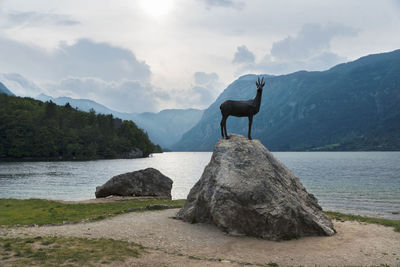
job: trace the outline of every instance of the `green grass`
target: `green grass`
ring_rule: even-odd
[[[67,204],[54,201],[39,199],[29,199],[25,200],[11,199],[0,199],[0,225],[12,226],[13,225],[31,225],[35,224],[39,225],[69,222],[78,222],[84,220],[98,220],[124,213],[135,211],[144,211],[149,205],[167,205],[172,208],[178,208],[183,206],[185,200],[178,200],[156,199],[151,198],[147,199],[142,199],[122,200],[114,202],[104,203],[93,203]]]
[[[134,243],[109,239],[92,239],[68,237],[53,237],[22,238],[0,238],[0,262],[6,265],[19,266],[58,266],[62,265],[75,266],[97,266],[102,263],[123,262],[130,257],[137,257],[144,251],[142,246]]]
[[[342,221],[356,221],[368,223],[378,224],[390,227],[394,227],[394,231],[399,232],[400,232],[400,220],[394,220],[379,218],[366,217],[362,216],[347,214],[343,214],[338,212],[326,211],[325,212],[325,213],[329,218]]]

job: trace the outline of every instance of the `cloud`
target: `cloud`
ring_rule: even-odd
[[[19,74],[13,73],[0,73],[0,81],[17,96],[22,96],[35,97],[41,93],[43,93],[43,89],[37,86],[36,84],[29,80]]]
[[[6,15],[8,23],[8,26],[30,26],[28,27],[37,26],[47,25],[68,26],[72,26],[80,24],[80,22],[71,18],[70,16],[52,13],[27,12],[18,12],[14,11],[7,14]]]
[[[271,55],[274,59],[281,60],[300,60],[315,56],[315,54],[326,51],[330,49],[330,43],[333,38],[339,36],[354,36],[358,31],[352,28],[340,25],[331,25],[323,26],[313,23],[315,24],[305,24],[296,37],[289,36],[284,39],[274,43],[271,50]]]
[[[196,72],[194,75],[195,83],[197,85],[203,86],[212,85],[218,82],[219,78],[219,76],[215,73]]]
[[[232,0],[200,0],[205,3],[208,9],[212,8],[213,7],[224,7],[240,9],[244,7],[245,4],[244,1]]]
[[[214,101],[221,91],[224,85],[221,82],[218,75],[215,73],[196,72],[193,76],[195,83],[188,89],[173,89],[168,91],[168,101],[174,103],[174,106],[180,108],[197,108],[202,109],[206,108]]]
[[[248,63],[254,63],[255,59],[255,57],[253,53],[244,45],[236,47],[238,48],[234,56],[233,63],[239,63],[237,64]]]
[[[138,81],[149,82],[151,74],[150,68],[144,61],[139,61],[131,51],[105,43],[96,43],[88,39],[81,39],[73,45],[69,45],[65,43],[61,43],[60,48],[54,56],[55,64],[60,63],[57,75],[60,77],[64,77],[70,75],[80,77],[99,77],[108,81],[125,79],[140,80]]]
[[[324,70],[333,66],[346,60],[346,59],[334,53],[330,50],[331,41],[335,38],[341,36],[355,36],[359,31],[351,27],[341,25],[333,24],[323,26],[319,24],[305,24],[296,36],[288,36],[281,40],[274,42],[271,49],[270,54],[265,55],[261,60],[257,62],[249,60],[246,65],[244,60],[240,61],[242,64],[238,69],[237,73],[254,72],[262,72],[272,74],[283,74],[303,70]],[[234,62],[239,51],[239,47],[234,58]],[[253,54],[250,50],[247,52]]]
[[[143,83],[131,80],[115,81],[106,81],[98,78],[84,77],[72,77],[63,79],[59,82],[51,82],[43,85],[44,91],[54,97],[65,96],[73,98],[84,98],[91,99],[108,107],[114,110],[122,112],[156,112],[163,108],[198,108],[203,109],[209,106],[213,102],[220,92],[223,85],[219,80],[219,76],[215,73],[196,72],[193,77],[195,83],[188,89],[177,89],[163,90],[155,87],[148,83]]]
[[[143,84],[137,81],[130,80],[126,80],[118,82],[112,81],[107,81],[97,78],[87,78],[75,77],[61,80],[60,82],[54,82],[43,85],[46,90],[51,93],[53,97],[66,96],[74,98],[84,98],[91,99],[112,109],[122,112],[153,112],[158,110],[159,103],[158,99],[162,99],[163,95],[158,93],[148,84]]]
[[[216,73],[196,72],[192,78],[194,82],[188,89],[177,89],[167,90],[158,88],[151,84],[151,71],[149,66],[144,62],[137,59],[133,53],[128,50],[105,43],[96,43],[90,40],[84,39],[79,40],[74,44],[61,43],[56,51],[50,52],[43,49],[0,37],[0,47],[5,49],[0,51],[0,72],[11,72],[18,73],[38,83],[40,87],[27,87],[27,90],[22,90],[23,86],[21,82],[19,88],[15,93],[22,96],[35,96],[40,93],[44,93],[54,97],[65,96],[76,98],[85,98],[92,99],[115,110],[125,112],[151,112],[158,111],[162,108],[204,108],[211,104],[220,92],[222,87],[219,77]],[[16,74],[14,78],[21,81]]]
[[[41,48],[0,37],[0,72],[15,72],[34,80],[59,80],[69,76],[78,77],[96,77],[108,81],[118,81],[122,79],[133,80],[137,80],[141,82],[150,82],[151,74],[150,66],[143,61],[138,60],[134,54],[130,51],[107,43],[100,43],[94,42],[88,39],[79,39],[75,44],[68,44],[62,41],[55,51],[49,52]]]

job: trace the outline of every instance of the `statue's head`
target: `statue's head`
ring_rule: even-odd
[[[258,77],[258,81],[256,82],[257,90],[258,92],[262,92],[262,90],[265,84],[264,80],[264,76],[260,82],[260,77]]]

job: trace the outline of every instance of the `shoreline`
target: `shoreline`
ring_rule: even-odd
[[[394,267],[400,264],[400,234],[385,226],[352,221],[345,221],[333,220],[334,226],[337,231],[335,235],[328,237],[324,236],[304,237],[293,240],[279,242],[244,236],[239,237],[228,235],[212,225],[200,223],[192,224],[172,219],[178,209],[168,209],[168,210],[128,213],[105,219],[100,221],[56,226],[22,227],[0,228],[0,237],[14,238],[24,236],[66,236],[90,238],[110,238],[143,244],[148,253],[140,257],[129,259],[125,264],[137,266],[159,266],[170,263],[174,266],[220,266],[240,266],[244,264],[265,266],[269,263],[285,266],[361,266],[379,266],[384,263]]]
[[[400,220],[394,221],[361,217],[337,213],[324,212],[332,219],[336,233],[332,236],[312,236],[289,240],[273,241],[247,236],[235,236],[227,234],[212,224],[198,223],[192,224],[173,218],[184,204],[184,200],[169,201],[152,197],[114,197],[67,202],[39,199],[24,201],[0,199],[5,217],[11,223],[0,226],[0,239],[7,243],[27,243],[44,238],[55,238],[61,240],[65,237],[81,238],[95,242],[105,239],[127,242],[142,245],[145,251],[139,258],[128,257],[122,265],[131,266],[213,266],[241,266],[245,265],[264,266],[377,266],[385,265],[394,266],[400,265]],[[100,209],[100,212],[76,219],[76,213],[85,214],[95,209]],[[63,220],[54,223],[54,214],[60,215],[66,214]],[[18,221],[22,214],[31,221]],[[118,262],[109,262],[110,266],[115,266]],[[51,219],[45,223],[46,218]],[[20,239],[25,238],[26,242]]]
[[[37,199],[57,202],[65,204],[79,204],[102,203],[109,203],[122,201],[135,200],[144,200],[153,199],[155,198],[150,196],[148,197],[142,197],[120,196],[113,195],[103,198],[92,198],[80,200],[66,200],[46,198],[1,198],[0,199],[9,199],[22,200]],[[375,216],[365,215],[358,213],[359,214],[352,213],[342,209],[332,210],[334,209],[323,209],[324,213],[339,213],[343,215],[356,216],[372,219],[398,221],[400,221],[400,210],[395,212],[395,210],[391,212],[392,217],[384,216],[379,216],[378,214]],[[171,199],[174,200],[185,200],[183,199]]]
[[[128,196],[120,196],[113,195],[103,198],[93,198],[89,199],[72,201],[70,200],[60,200],[44,198],[14,199],[16,198],[0,198],[0,202],[2,200],[27,201],[32,200],[47,201],[55,203],[59,203],[68,205],[83,204],[114,204],[119,202],[122,206],[125,203],[133,202],[140,203],[140,202],[144,203],[150,201],[156,200],[163,201],[176,201],[184,203],[185,199],[176,199],[172,200],[167,198],[148,196],[140,196],[136,197]],[[331,220],[348,221],[355,221],[386,226],[393,227],[395,232],[400,232],[400,219],[396,219],[380,217],[359,215],[340,211],[328,210],[322,210]]]
[[[152,157],[153,154],[172,153],[188,153],[192,152],[197,153],[211,153],[214,151],[206,151],[200,150],[198,151],[171,151],[153,152],[146,156],[140,157],[123,157],[101,158],[62,158],[56,157],[50,158],[34,157],[36,158],[31,157],[21,158],[12,158],[8,157],[4,158],[0,158],[0,163],[26,162],[83,162],[87,161],[110,160],[115,160],[124,159],[128,160],[133,159],[143,159]],[[392,152],[396,153],[400,152],[400,150],[289,150],[281,150],[279,151],[271,150],[270,153],[297,153],[295,152],[304,153],[318,153],[333,152],[343,153],[366,152],[377,152],[388,153]]]

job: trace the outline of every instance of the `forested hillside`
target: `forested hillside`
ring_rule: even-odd
[[[68,97],[63,97],[53,98],[46,95],[42,94],[37,97],[38,100],[45,102],[50,100],[57,104],[62,106],[69,102],[71,106],[87,112],[93,108],[97,113],[106,114],[112,114],[117,117],[126,120],[132,120],[142,129],[146,131],[150,139],[164,148],[169,148],[179,140],[185,132],[191,129],[200,120],[204,110],[190,109],[169,109],[163,110],[157,113],[148,112],[140,113],[128,113],[118,112],[96,102],[88,99],[75,99]]]
[[[123,121],[110,115],[97,114],[93,111],[88,113],[74,109],[68,104],[61,107],[51,102],[46,103],[28,98],[15,97],[0,93],[0,160],[37,159],[60,159],[64,160],[77,159],[81,160],[86,159],[115,158],[127,157],[132,150],[140,149],[146,157],[152,152],[161,152],[161,148],[150,141],[147,135],[131,121]]]

